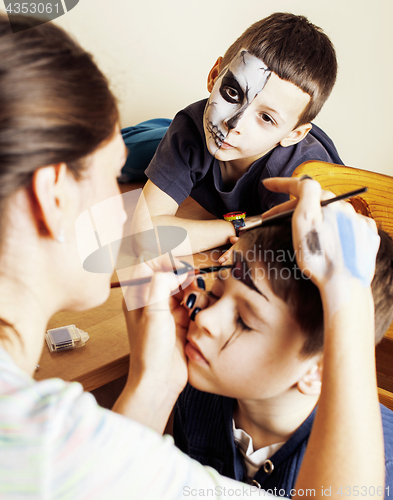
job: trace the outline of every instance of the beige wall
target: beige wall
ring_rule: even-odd
[[[392,95],[393,29],[391,25],[393,14],[393,0],[332,0],[328,2],[320,0],[80,0],[77,7],[56,21],[76,36],[83,46],[94,54],[98,63],[109,77],[120,104],[122,127],[155,117],[173,117],[176,111],[190,103],[207,96],[206,75],[216,59],[242,31],[255,21],[275,11],[287,11],[306,15],[310,20],[324,29],[336,46],[339,64],[338,81],[328,102],[316,121],[333,139],[344,162],[348,165],[393,175],[393,155],[391,144],[393,101]]]

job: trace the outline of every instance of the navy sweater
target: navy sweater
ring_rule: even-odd
[[[234,399],[198,391],[188,384],[179,398],[175,407],[174,426],[174,437],[176,445],[184,452],[204,465],[213,467],[221,474],[240,481],[246,482],[242,455],[235,445],[234,440],[232,426]],[[270,490],[277,495],[280,489],[280,495],[290,497],[290,491],[294,488],[296,479],[300,469],[315,415],[315,409],[289,439],[269,460],[273,463],[273,470],[266,473],[262,465],[253,478],[266,490]],[[381,410],[383,423],[385,447],[386,479],[385,500],[393,498],[393,412],[382,405]]]

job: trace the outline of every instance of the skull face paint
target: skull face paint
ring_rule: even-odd
[[[247,50],[242,49],[231,62],[221,73],[215,83],[204,112],[204,127],[208,150],[213,156],[222,145],[230,130],[236,127],[243,114],[246,109],[264,87],[271,73],[267,66],[258,58],[252,55]]]

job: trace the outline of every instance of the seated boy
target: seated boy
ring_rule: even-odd
[[[335,163],[342,163],[332,142],[321,129],[311,124],[331,92],[336,79],[337,65],[334,47],[327,36],[304,17],[286,13],[275,13],[251,26],[229,48],[223,58],[219,57],[208,75],[208,89],[210,98],[192,104],[177,114],[160,144],[146,172],[148,179],[143,192],[150,214],[140,207],[133,221],[133,233],[141,232],[152,223],[159,225],[176,225],[187,229],[193,253],[228,243],[237,233],[231,222],[222,219],[226,213],[236,211],[246,212],[248,216],[259,214],[288,199],[287,195],[269,192],[262,184],[263,179],[277,176],[290,177],[297,166],[308,160],[318,160]],[[175,216],[179,206],[189,195],[218,219],[205,221],[183,219]],[[181,246],[175,253],[182,254]]]
[[[203,464],[212,466],[222,474],[238,480],[258,485],[281,496],[291,496],[302,461],[313,424],[320,393],[324,358],[324,332],[328,319],[323,311],[320,292],[305,271],[300,271],[295,259],[300,257],[307,261],[305,245],[295,254],[290,222],[275,226],[255,229],[245,233],[235,245],[232,271],[222,270],[209,293],[203,293],[203,282],[198,278],[199,289],[185,297],[184,302],[190,311],[191,320],[185,349],[188,359],[189,384],[181,394],[175,407],[174,426],[175,443],[183,451]],[[379,343],[393,318],[393,240],[380,229],[381,239],[372,286],[375,311],[375,341]],[[385,445],[386,479],[385,498],[393,489],[393,412],[381,405]],[[344,251],[344,267],[363,282],[363,273],[368,273],[364,246],[360,248],[356,243]],[[343,216],[336,215],[340,238],[350,244],[352,226]],[[347,302],[349,308],[353,299],[349,285],[344,295],[333,297],[333,313]],[[307,240],[311,253],[322,255],[321,244],[315,231],[310,231]],[[323,209],[325,218],[331,218],[335,203]],[[359,492],[371,496],[365,485],[359,485]],[[336,258],[328,255],[332,267],[338,263]],[[364,342],[364,336],[358,336],[357,341]],[[347,494],[343,483],[342,494]]]
[[[319,289],[324,315],[324,341],[322,387],[311,432],[298,475],[298,462],[294,460],[292,477],[297,474],[294,496],[344,498],[390,495],[389,486],[385,489],[385,454],[388,485],[392,470],[390,428],[385,436],[386,453],[384,453],[382,420],[376,385],[374,305],[371,287],[380,240],[374,222],[355,213],[349,203],[337,202],[322,208],[320,202],[329,194],[321,191],[318,182],[293,178],[277,178],[264,181],[267,188],[276,192],[284,192],[297,198],[298,202],[292,218],[293,244],[299,269],[308,275]],[[168,254],[132,268],[131,278],[150,277],[138,286],[128,286],[125,292],[125,304],[145,304],[139,309],[125,310],[131,353],[129,378],[114,408],[159,432],[163,431],[171,410],[190,377],[218,390],[238,391],[238,362],[248,350],[246,363],[259,368],[258,352],[263,362],[265,345],[271,354],[284,335],[283,328],[275,334],[271,327],[280,326],[279,317],[286,309],[260,276],[254,277],[254,266],[250,264],[251,276],[247,269],[235,270],[235,277],[244,278],[242,282],[225,281],[223,294],[212,306],[204,309],[209,298],[202,294],[197,299],[189,297],[190,289],[179,290],[179,286],[187,286],[187,274],[173,274],[173,261]],[[291,361],[294,375],[291,381],[285,362],[282,367],[283,374],[275,370],[275,378],[266,383],[264,378],[255,382],[251,374],[245,383],[256,390],[261,386],[261,396],[272,402],[279,391],[284,391],[283,403],[278,399],[265,413],[251,412],[251,417],[264,418],[267,425],[277,417],[276,434],[289,434],[290,424],[281,406],[290,406],[292,394],[294,403],[290,416],[294,422],[307,405],[298,400],[295,391],[285,391],[288,381],[294,388],[305,367],[311,371],[301,384],[305,393],[315,377],[312,366],[301,366],[300,355],[304,341],[299,338],[299,328],[292,322],[295,340],[289,339],[279,354],[285,356],[288,348],[293,355]],[[192,488],[183,488],[183,496],[242,497],[242,492],[234,489],[224,491],[222,478],[216,476],[217,489],[208,488],[207,475],[214,475],[211,468],[200,469],[199,480],[179,463],[173,467],[167,483],[173,492],[179,479]],[[231,436],[231,423],[223,430],[221,424],[215,425],[213,414],[193,451],[204,450],[204,437],[212,426],[222,438],[218,444],[218,460],[225,460],[228,453],[227,441]],[[243,498],[264,496],[265,492],[243,490]],[[268,358],[265,371],[273,370],[279,359]],[[387,275],[392,276],[391,254],[385,261]],[[275,467],[270,477],[281,473],[280,463],[272,463]],[[261,259],[246,253],[246,262]],[[253,400],[249,398],[243,402],[252,410]],[[253,346],[265,339],[264,345],[257,351]],[[227,353],[232,363],[225,370]],[[190,419],[190,413],[186,408],[182,415]],[[206,450],[205,455],[215,454],[213,448]],[[215,321],[207,325],[210,312]],[[391,288],[380,291],[391,296]],[[192,310],[183,307],[181,302],[186,302]],[[282,210],[289,207],[285,205],[272,210]],[[195,283],[192,290],[202,292]],[[225,322],[226,328],[220,328],[220,321]],[[384,305],[390,309],[389,298]],[[248,326],[243,332],[242,321]],[[282,497],[283,490],[275,492]]]

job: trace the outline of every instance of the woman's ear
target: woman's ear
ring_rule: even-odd
[[[40,168],[34,172],[32,180],[31,197],[32,207],[39,231],[41,235],[47,235],[52,238],[56,239],[61,229],[64,207],[66,199],[65,195],[66,191],[67,175],[67,169],[65,163],[62,164],[52,165]]]
[[[316,361],[297,383],[297,387],[300,393],[307,395],[319,395],[321,391],[322,377],[322,355],[316,359]]]
[[[223,58],[220,56],[210,71],[208,75],[207,84],[207,89],[209,93],[211,93],[215,83],[220,73]]]
[[[306,137],[306,136],[311,129],[312,127],[311,123],[307,123],[297,127],[288,134],[285,138],[280,141],[280,145],[284,147],[287,147],[296,144]]]

